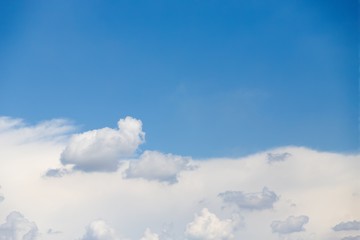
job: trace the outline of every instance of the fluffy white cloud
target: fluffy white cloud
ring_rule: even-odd
[[[248,193],[244,193],[240,191],[227,191],[219,194],[218,196],[226,203],[235,205],[241,209],[256,210],[260,210],[269,209],[273,208],[273,204],[278,200],[278,197],[275,192],[269,190],[268,188],[264,187],[262,191],[263,192]]]
[[[304,215],[300,215],[302,216],[291,216],[286,219],[287,220],[281,221],[273,221],[271,224],[272,232],[276,233],[285,234],[289,234],[289,233],[305,231],[304,227],[303,226],[309,221],[309,217]]]
[[[35,223],[28,220],[20,213],[15,211],[12,211],[6,218],[6,219],[5,223],[1,224],[0,227],[0,239],[3,240],[36,240],[40,239],[39,232],[38,234],[38,229]]]
[[[81,240],[119,240],[115,233],[115,230],[109,226],[108,226],[106,222],[102,220],[96,220],[92,222],[86,227],[86,232],[84,236],[83,236]]]
[[[181,171],[192,170],[196,167],[190,163],[190,158],[169,154],[164,154],[160,152],[154,151],[145,151],[138,160],[134,160],[129,162],[129,167],[126,171],[125,177],[130,178],[144,178],[142,179],[161,181],[165,182],[174,183],[178,181],[178,176]]]
[[[355,221],[342,222],[334,226],[333,229],[335,231],[347,231],[356,230],[360,230],[360,221],[359,221],[353,220]]]
[[[118,129],[104,128],[73,135],[61,155],[61,161],[63,165],[73,164],[75,169],[88,172],[93,171],[117,171],[119,161],[120,159],[133,156],[139,145],[143,143],[145,139],[145,134],[142,130],[142,121],[127,116],[125,119],[120,119],[118,123]]]
[[[148,228],[147,228],[144,233],[144,236],[139,240],[159,240],[159,235],[155,233],[154,233]]]
[[[215,214],[211,213],[207,208],[204,208],[199,215],[196,213],[194,220],[188,224],[185,232],[186,236],[191,239],[206,240],[225,240],[234,239],[234,233],[237,228],[238,222],[231,219],[226,219],[222,220],[218,218]]]

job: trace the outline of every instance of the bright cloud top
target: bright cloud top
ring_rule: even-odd
[[[359,155],[353,155],[322,152],[300,147],[283,147],[240,158],[223,158],[198,160],[182,156],[146,150],[137,157],[135,153],[145,138],[140,121],[129,117],[120,122],[119,129],[95,130],[71,136],[69,130],[74,129],[71,124],[57,121],[48,121],[31,126],[11,118],[2,119],[0,162],[0,195],[4,196],[0,206],[0,240],[33,240],[41,237],[45,240],[81,239],[88,240],[140,239],[144,240],[223,239],[304,239],[351,240],[358,239],[357,220],[347,221],[360,218],[358,171],[360,167]],[[43,177],[45,171],[59,165],[61,157],[72,145],[75,161],[48,173],[59,178]],[[285,159],[269,165],[268,152],[291,154]],[[96,158],[87,158],[96,148],[99,152]],[[126,140],[122,144],[118,133]],[[97,171],[89,175],[83,171]],[[74,171],[72,165],[76,166],[79,171]],[[47,128],[50,134],[41,130]],[[159,182],[174,183],[170,184],[159,184]],[[114,136],[115,144],[110,136]]]
[[[102,220],[96,220],[92,222],[86,227],[86,232],[84,236],[83,236],[81,240],[119,240],[115,233],[115,230],[109,226],[108,226],[106,222]]]
[[[118,123],[118,129],[104,128],[86,132],[72,136],[67,146],[61,155],[61,163],[65,165],[69,164],[73,164],[75,169],[87,172],[96,171],[117,171],[119,160],[133,156],[139,145],[145,141],[145,134],[142,130],[142,121],[127,116],[125,119],[120,119]]]
[[[144,236],[139,240],[158,240],[160,239],[158,234],[154,233],[148,228],[147,228],[144,233]]]
[[[207,208],[204,208],[199,215],[196,213],[194,220],[188,224],[186,230],[185,234],[191,239],[198,240],[227,240],[234,239],[234,231],[236,230],[238,223],[235,219],[226,219],[222,220],[218,218],[215,214],[211,213]]]

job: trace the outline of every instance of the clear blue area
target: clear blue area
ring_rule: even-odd
[[[134,0],[102,1],[98,0],[66,1],[45,0],[41,1],[6,1],[0,1],[0,114],[23,118],[33,123],[46,119],[63,117],[71,119],[82,126],[81,130],[115,126],[118,119],[127,115],[142,119],[148,142],[142,148],[198,157],[219,156],[237,156],[277,146],[290,145],[306,146],[321,150],[351,152],[357,150],[358,120],[358,9],[358,0],[276,0],[272,1],[210,0]]]

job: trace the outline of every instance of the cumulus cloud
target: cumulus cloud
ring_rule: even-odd
[[[35,223],[28,220],[20,213],[15,211],[12,211],[6,218],[6,219],[5,223],[1,224],[0,227],[0,239],[3,240],[39,240],[40,236],[38,232],[38,229]]]
[[[309,217],[304,215],[300,216],[292,216],[288,217],[285,221],[273,221],[271,224],[271,226],[272,232],[276,233],[285,234],[289,234],[294,232],[298,232],[305,231],[304,227],[303,226],[309,221]]]
[[[267,153],[267,159],[268,163],[278,162],[287,160],[290,156],[291,158],[291,154],[287,152],[283,152],[285,153]]]
[[[145,141],[145,134],[142,130],[142,123],[141,121],[131,117],[127,117],[123,119],[118,120],[118,129],[104,128],[73,135],[61,155],[61,161],[63,165],[73,164],[75,169],[87,172],[96,171],[117,171],[119,160],[132,156],[140,145]]]
[[[148,228],[147,228],[144,233],[144,236],[139,240],[159,240],[159,235],[155,233],[154,233]]]
[[[81,239],[82,240],[119,240],[115,233],[115,230],[109,226],[108,226],[106,222],[102,220],[96,220],[92,222],[86,227],[86,231],[84,235]]]
[[[360,240],[360,235],[356,235],[358,236],[347,236],[341,239],[342,240]]]
[[[196,213],[194,220],[187,225],[185,233],[187,237],[191,239],[198,240],[227,240],[234,239],[234,232],[236,231],[238,223],[236,220],[230,219],[226,219],[222,220],[218,218],[215,214],[211,213],[207,208],[204,208],[199,215]]]
[[[342,222],[336,225],[332,228],[335,231],[345,231],[360,230],[360,221],[353,220],[355,221]]]
[[[244,193],[240,191],[228,191],[218,194],[218,195],[225,203],[229,204],[233,204],[240,208],[240,209],[255,210],[260,210],[269,209],[273,208],[273,204],[278,200],[278,197],[275,192],[269,190],[268,188],[264,187],[262,191],[263,192],[248,193]]]
[[[190,170],[194,169],[196,167],[190,163],[190,158],[175,155],[171,154],[164,154],[160,152],[154,151],[145,151],[138,160],[134,160],[129,162],[129,168],[126,170],[125,175],[126,178],[141,178],[149,180],[154,180],[163,182],[174,183],[178,181],[178,176],[181,171]]]

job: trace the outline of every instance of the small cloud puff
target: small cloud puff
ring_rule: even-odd
[[[44,175],[46,177],[53,177],[57,178],[62,177],[65,175],[70,174],[72,172],[72,168],[71,167],[65,168],[67,167],[62,167],[60,168],[48,169]]]
[[[336,225],[332,228],[335,231],[345,231],[360,230],[360,221],[353,220],[355,221],[342,222]]]
[[[62,165],[73,164],[75,169],[87,172],[98,171],[117,171],[119,160],[132,156],[140,145],[145,141],[145,134],[142,130],[142,123],[141,121],[131,117],[127,117],[124,119],[120,119],[118,123],[118,129],[104,128],[85,132],[80,134],[76,134],[72,136],[68,144],[61,155],[61,161]]]
[[[160,239],[158,234],[154,233],[148,228],[147,228],[144,233],[144,236],[139,240],[158,240]]]
[[[6,221],[6,222],[1,225],[0,226],[0,239],[3,240],[39,240],[40,236],[38,232],[38,229],[35,223],[28,220],[20,213],[15,211],[13,211],[7,216]]]
[[[309,221],[309,217],[304,215],[300,216],[292,216],[288,217],[285,221],[273,221],[271,224],[272,232],[276,233],[285,234],[289,234],[295,232],[300,232],[305,230],[303,226]]]
[[[291,155],[291,154],[286,152],[282,153],[267,153],[267,160],[269,164],[273,163],[274,162],[278,162],[287,160],[287,159],[292,156]]]
[[[115,230],[109,226],[108,226],[106,222],[102,220],[96,220],[92,222],[86,227],[86,231],[84,235],[81,239],[82,240],[119,240],[115,233]]]
[[[254,210],[260,210],[269,209],[273,208],[273,204],[278,200],[278,197],[275,192],[268,190],[268,188],[264,187],[262,191],[263,192],[249,193],[244,193],[240,191],[228,191],[221,193],[218,195],[224,202],[229,204],[233,204],[239,208],[241,209]]]
[[[148,180],[153,180],[162,182],[175,183],[178,181],[178,176],[181,171],[190,170],[196,168],[190,162],[190,158],[169,154],[164,154],[160,152],[154,151],[145,151],[138,160],[130,161],[129,166],[125,173],[125,178],[142,178]]]
[[[234,233],[237,229],[238,221],[233,219],[226,219],[222,220],[218,218],[215,214],[211,213],[207,208],[204,208],[198,216],[196,213],[194,220],[187,225],[185,233],[186,236],[193,240],[227,240],[234,239]]]

